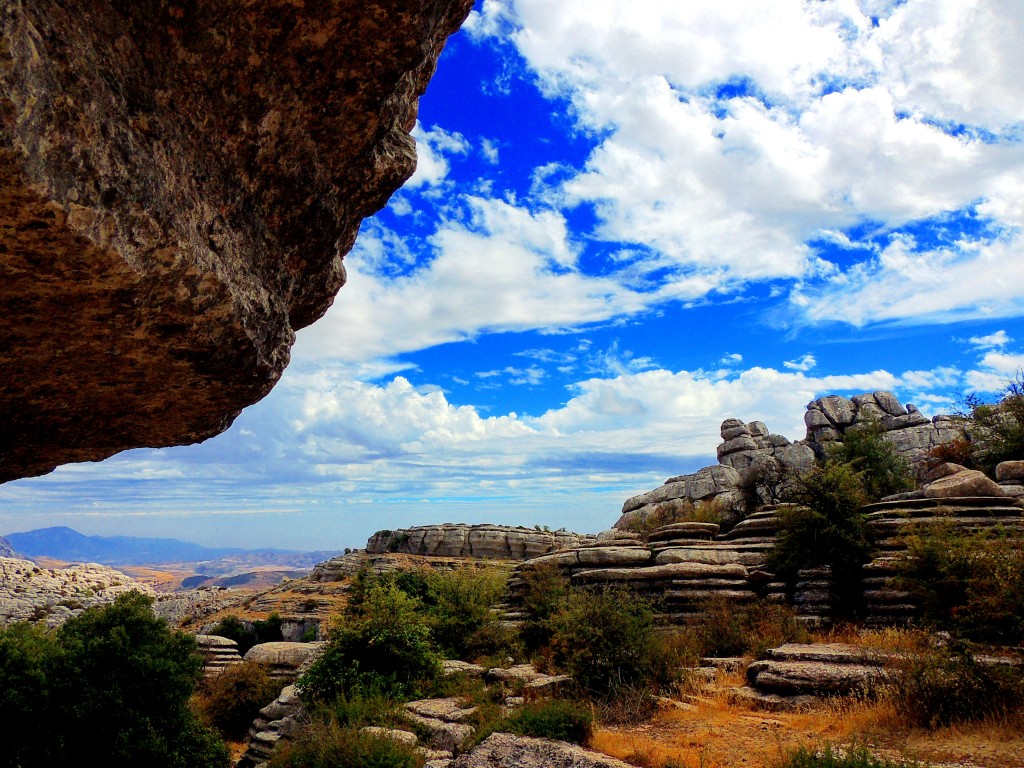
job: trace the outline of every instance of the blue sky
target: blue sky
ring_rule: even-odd
[[[763,419],[774,432],[801,439],[804,405],[817,395],[889,389],[929,414],[947,411],[964,391],[991,396],[1024,365],[1024,117],[1024,6],[1017,0],[829,1],[483,0],[446,49],[419,111],[417,173],[363,229],[347,263],[350,279],[326,317],[299,334],[291,366],[270,396],[244,412],[227,433],[197,446],[127,452],[104,462],[64,467],[46,477],[0,485],[0,533],[64,523],[88,533],[175,536],[204,543],[325,549],[360,545],[376,529],[434,522],[502,522],[598,531],[614,523],[623,498],[713,462],[721,419]]]

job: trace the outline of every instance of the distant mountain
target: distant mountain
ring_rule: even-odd
[[[148,538],[124,536],[86,536],[68,527],[51,527],[31,531],[7,534],[6,539],[15,550],[28,557],[45,557],[72,562],[93,562],[106,565],[149,565],[187,562],[191,563],[229,558],[237,558],[248,564],[285,565],[296,567],[310,567],[333,556],[337,552],[307,552],[279,549],[212,548],[185,541],[168,538]]]

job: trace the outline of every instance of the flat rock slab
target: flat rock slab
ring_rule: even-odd
[[[751,686],[762,692],[790,695],[804,694],[822,696],[847,694],[866,690],[885,678],[884,669],[874,665],[865,665],[808,661],[784,661],[762,660],[751,663],[747,670],[747,678]]]
[[[766,658],[778,661],[824,662],[834,664],[847,664],[880,666],[892,658],[892,654],[858,645],[835,643],[823,644],[811,643],[807,644],[789,643],[765,651]]]
[[[408,702],[405,706],[408,711],[423,717],[433,718],[449,722],[461,722],[469,718],[477,711],[476,707],[465,707],[459,698],[430,699]]]
[[[630,764],[584,748],[562,742],[519,736],[503,733],[494,733],[472,751],[457,758],[452,768],[634,768]]]
[[[773,693],[768,693],[757,690],[748,686],[731,689],[730,696],[732,701],[747,704],[759,709],[776,712],[787,711],[798,711],[812,707],[821,702],[818,697],[810,695],[781,695]]]

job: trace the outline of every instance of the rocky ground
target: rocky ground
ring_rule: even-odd
[[[109,603],[119,594],[135,590],[148,594],[154,594],[152,589],[121,572],[108,567],[95,564],[81,564],[62,569],[43,568],[28,560],[0,557],[0,624],[24,620],[43,621],[49,626],[55,626],[91,606]]]

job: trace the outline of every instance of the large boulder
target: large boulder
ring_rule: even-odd
[[[287,363],[295,332],[323,315],[346,278],[341,260],[353,244],[361,219],[377,211],[415,169],[414,126],[417,107],[445,41],[470,11],[472,0],[352,0],[176,3],[169,0],[25,0],[0,7],[0,314],[5,322],[0,360],[0,481],[45,473],[60,463],[101,459],[125,448],[193,443],[225,430],[240,410],[271,390]]]
[[[924,486],[924,494],[926,498],[941,498],[1003,496],[1004,492],[1000,486],[981,472],[976,470],[962,469],[962,470],[939,478]]]

